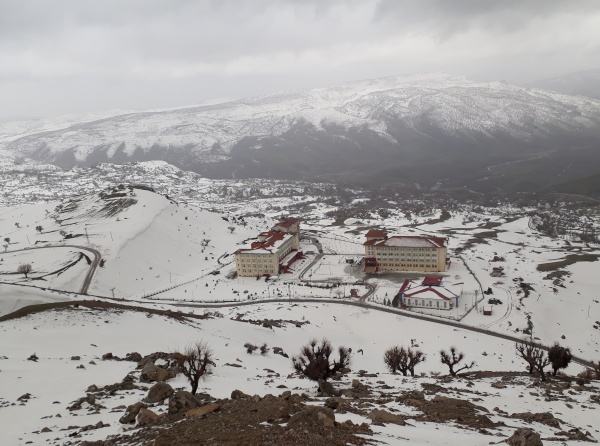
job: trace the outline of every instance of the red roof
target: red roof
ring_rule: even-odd
[[[434,293],[444,300],[450,300],[450,298],[444,295],[434,287],[430,286],[428,287],[413,291],[412,292],[409,290],[404,293],[406,297],[411,297],[421,293],[430,291]]]
[[[374,245],[381,246],[379,245],[394,246],[394,240],[410,239],[421,240],[426,241],[434,247],[444,247],[447,239],[443,237],[439,237],[426,235],[395,235],[388,238],[378,240],[374,239],[368,240],[362,244],[365,245]],[[369,237],[368,234],[367,232],[367,237]]]
[[[423,279],[422,284],[424,286],[440,286],[442,281],[443,277],[439,276],[427,276]]]
[[[246,248],[238,249],[236,253],[247,251],[270,248],[278,241],[282,240],[287,234],[283,232],[271,230],[272,231],[268,231],[260,233],[260,237],[261,236],[266,238],[262,241],[253,241],[250,245],[250,249]]]
[[[387,236],[387,232],[385,230],[371,229],[366,233],[366,237],[369,238],[384,238]]]
[[[410,285],[410,281],[409,279],[405,279],[399,291],[401,293],[403,293]]]

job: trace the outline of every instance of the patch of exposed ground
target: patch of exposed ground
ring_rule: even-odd
[[[579,262],[593,262],[597,261],[600,257],[600,255],[594,254],[569,254],[562,259],[557,261],[543,263],[537,264],[537,270],[541,272],[548,272],[557,270]]]
[[[270,444],[283,446],[348,445],[362,445],[370,443],[363,435],[371,432],[366,424],[357,425],[347,421],[343,423],[336,422],[333,411],[328,408],[318,407],[306,404],[306,397],[287,392],[278,397],[270,395],[262,397],[246,395],[238,391],[233,391],[231,399],[219,400],[206,406],[205,410],[191,410],[183,420],[173,423],[166,417],[155,426],[143,428],[130,435],[121,435],[112,437],[104,441],[84,443],[90,445],[103,446],[145,444],[151,444],[155,446],[181,446],[205,444],[226,445],[261,445]]]

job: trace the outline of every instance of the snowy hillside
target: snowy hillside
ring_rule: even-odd
[[[146,190],[127,187],[115,187],[96,193],[83,195],[56,203],[18,206],[4,210],[0,219],[0,233],[3,237],[4,253],[0,261],[0,279],[7,282],[49,287],[69,291],[79,292],[95,255],[98,259],[93,276],[86,290],[90,294],[133,296],[168,287],[175,283],[203,276],[219,266],[217,258],[253,233],[253,229],[222,221],[223,215],[181,205],[161,195]],[[20,264],[31,264],[32,270],[27,278],[16,272]]]
[[[465,147],[473,146],[474,158],[483,157],[488,161],[515,156],[517,146],[533,152],[550,150],[557,139],[570,135],[569,145],[583,145],[600,134],[600,101],[519,87],[500,82],[474,82],[458,77],[433,75],[421,77],[401,78],[395,77],[362,81],[336,87],[311,90],[306,92],[248,99],[220,104],[156,112],[132,113],[69,125],[62,129],[37,132],[6,142],[5,147],[9,152],[68,167],[106,162],[158,159],[214,176],[258,176],[267,177],[313,175],[330,171],[335,174],[354,169],[366,156],[370,161],[361,163],[363,174],[373,174],[391,161],[398,166],[422,163],[421,157],[444,153],[450,165],[466,156]],[[331,163],[336,154],[346,154],[357,162]],[[290,161],[287,165],[279,161],[280,156]]]

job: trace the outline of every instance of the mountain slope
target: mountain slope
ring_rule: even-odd
[[[533,82],[529,85],[539,88],[555,91],[566,94],[573,95],[581,95],[590,97],[600,99],[600,69],[570,73],[562,76],[544,79]]]
[[[561,180],[589,174],[586,168],[600,157],[595,148],[600,140],[600,101],[519,87],[499,82],[482,83],[440,75],[415,78],[388,78],[357,82],[334,88],[318,89],[303,93],[249,99],[221,104],[157,112],[133,113],[69,126],[64,129],[33,134],[5,143],[9,150],[34,159],[69,167],[78,165],[158,159],[214,177],[317,178],[356,182],[377,180],[432,184],[441,181],[450,186],[463,186],[484,178],[491,188],[507,182],[505,172],[499,178],[487,167],[542,157],[555,166],[566,151],[579,150],[575,155],[585,161]],[[537,177],[533,175],[531,188],[539,186]]]

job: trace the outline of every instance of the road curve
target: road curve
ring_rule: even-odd
[[[167,305],[179,308],[231,308],[245,306],[276,303],[324,303],[351,306],[369,310],[384,312],[457,328],[514,342],[522,342],[522,338],[494,331],[484,328],[467,325],[455,321],[437,318],[392,307],[388,307],[356,301],[326,298],[303,298],[285,299],[281,298],[234,302],[202,303],[167,303],[163,301],[156,302],[113,298],[106,296],[92,295],[93,298],[109,300],[109,301],[134,303],[149,305]],[[35,288],[59,292],[66,295],[79,296],[77,293],[29,285],[0,282],[1,284]],[[577,356],[573,356],[574,362],[586,367],[593,367],[594,363]],[[22,310],[18,310],[12,313],[2,316],[2,320],[9,320]],[[542,344],[536,343],[538,347],[548,351],[549,347]]]
[[[27,251],[40,249],[71,248],[86,251],[92,254],[93,258],[80,290],[79,294],[87,295],[89,287],[98,266],[101,260],[101,253],[97,250],[93,248],[85,246],[66,244],[59,245],[48,245],[24,248],[10,251],[6,251],[6,253],[10,253]]]

